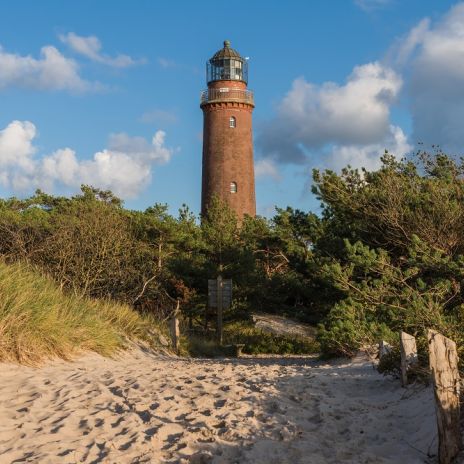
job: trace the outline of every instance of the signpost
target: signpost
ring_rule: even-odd
[[[210,307],[217,308],[217,341],[221,346],[223,339],[223,309],[227,309],[230,308],[232,300],[232,279],[222,279],[221,275],[216,279],[208,279],[208,303]]]

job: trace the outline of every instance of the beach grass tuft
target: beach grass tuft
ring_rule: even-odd
[[[49,278],[27,265],[20,263],[10,264],[0,261],[0,361],[32,365],[36,365],[47,359],[59,357],[67,360],[81,351],[93,351],[105,356],[111,356],[128,346],[130,340],[154,341],[153,333],[159,329],[152,319],[141,315],[126,305],[107,300],[94,300],[70,294],[66,294]]]

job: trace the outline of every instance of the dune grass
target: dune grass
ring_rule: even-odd
[[[52,280],[23,264],[7,264],[0,260],[0,361],[36,365],[48,358],[58,357],[67,359],[82,351],[93,351],[109,357],[127,345],[128,340],[152,340],[153,331],[157,329],[151,319],[142,316],[128,306],[108,301],[86,299],[78,296],[64,294]]]

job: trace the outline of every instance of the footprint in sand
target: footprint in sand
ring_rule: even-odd
[[[220,408],[225,407],[223,406],[227,403],[227,399],[221,399],[223,400],[219,400],[214,403],[214,407],[216,408]]]

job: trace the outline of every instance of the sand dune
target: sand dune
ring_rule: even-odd
[[[194,360],[160,357],[148,352],[135,350],[114,361],[95,355],[88,355],[72,363],[54,362],[38,369],[1,364],[0,391],[0,463],[36,462],[41,463],[255,463],[259,464],[306,463],[396,463],[414,463],[435,462],[426,453],[436,453],[434,405],[430,389],[420,388],[401,389],[398,381],[378,375],[368,362],[322,364],[307,358],[247,358],[236,360]]]

